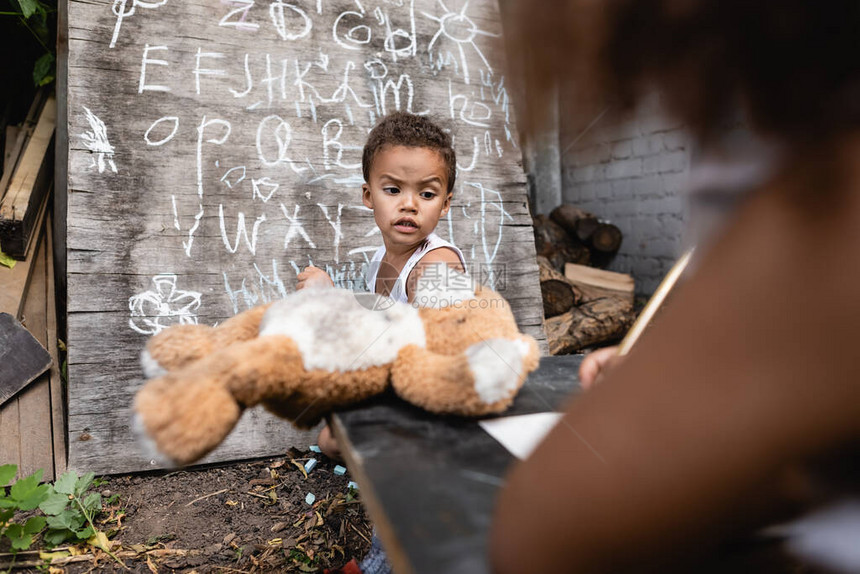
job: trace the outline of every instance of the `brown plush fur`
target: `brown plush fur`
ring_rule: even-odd
[[[535,340],[520,333],[507,302],[495,292],[482,288],[475,299],[441,309],[420,309],[427,342],[426,349],[413,345],[402,348],[391,364],[344,372],[305,370],[301,353],[292,339],[283,335],[257,336],[266,305],[241,313],[215,328],[200,326],[175,326],[152,338],[146,348],[151,357],[169,373],[148,382],[137,394],[134,407],[146,431],[160,451],[179,464],[188,464],[204,456],[223,441],[238,421],[245,407],[260,405],[300,427],[312,427],[328,412],[381,393],[391,384],[399,396],[429,411],[473,416],[502,411],[509,406],[528,373],[538,366],[538,349]],[[475,391],[475,380],[464,352],[474,344],[497,338],[526,341],[529,350],[525,357],[499,358],[523,364],[515,391],[493,403],[485,403]]]

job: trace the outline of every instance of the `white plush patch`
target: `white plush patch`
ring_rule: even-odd
[[[401,349],[408,345],[426,346],[424,326],[416,309],[404,303],[397,303],[386,297],[334,288],[309,288],[295,292],[271,307],[264,316],[260,328],[260,335],[286,335],[296,343],[301,353],[305,368],[344,372],[392,363]]]
[[[134,413],[132,423],[132,429],[144,455],[150,459],[150,464],[158,468],[173,468],[177,466],[174,461],[159,451],[155,443],[146,432],[142,419],[138,413]]]
[[[528,346],[525,342],[518,340],[514,341],[506,339],[491,339],[474,344],[466,350],[467,359],[475,380],[475,390],[479,396],[485,403],[489,404],[508,397],[514,392],[523,370],[523,359],[528,351]]]
[[[141,353],[140,361],[146,378],[155,378],[167,374],[167,372],[150,354],[146,348]]]
[[[454,269],[443,263],[426,270],[417,282],[413,305],[428,308],[445,308],[464,301],[475,299],[474,285],[471,277]]]

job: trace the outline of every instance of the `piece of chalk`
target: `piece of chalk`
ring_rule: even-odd
[[[313,452],[316,453],[321,453],[321,450],[319,446],[317,445],[310,445],[309,449]]]
[[[309,505],[313,504],[315,500],[315,495],[312,493],[308,493],[305,498],[305,502]]]
[[[345,474],[347,469],[344,467],[340,465],[336,465],[333,470],[334,474],[337,475],[341,476]]]
[[[305,471],[308,473],[312,472],[312,471],[316,466],[318,464],[318,460],[314,458],[312,458],[306,462],[304,466]]]
[[[350,481],[347,486],[352,489],[357,490],[359,489],[359,485],[355,482],[354,481]]]

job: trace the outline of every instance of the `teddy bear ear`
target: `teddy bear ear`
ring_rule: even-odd
[[[446,308],[461,302],[476,299],[475,289],[476,285],[472,278],[468,275],[450,267],[442,262],[428,268],[416,282],[415,295],[412,303],[418,307],[431,308]]]

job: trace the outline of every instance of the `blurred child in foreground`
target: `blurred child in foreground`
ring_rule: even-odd
[[[767,175],[746,194],[652,330],[586,394],[570,403],[563,419],[528,460],[513,469],[500,495],[491,538],[491,558],[496,573],[547,572],[690,571],[690,561],[712,547],[807,508],[815,499],[812,478],[821,459],[850,460],[860,439],[860,362],[854,357],[860,317],[860,83],[860,3],[855,0],[688,0],[548,0],[539,6],[520,1],[518,45],[528,47],[527,84],[545,94],[563,82],[574,96],[561,108],[575,110],[584,127],[612,97],[614,109],[624,109],[656,88],[672,113],[687,122],[702,150],[718,143],[724,121],[741,115],[759,138],[775,151]]]

